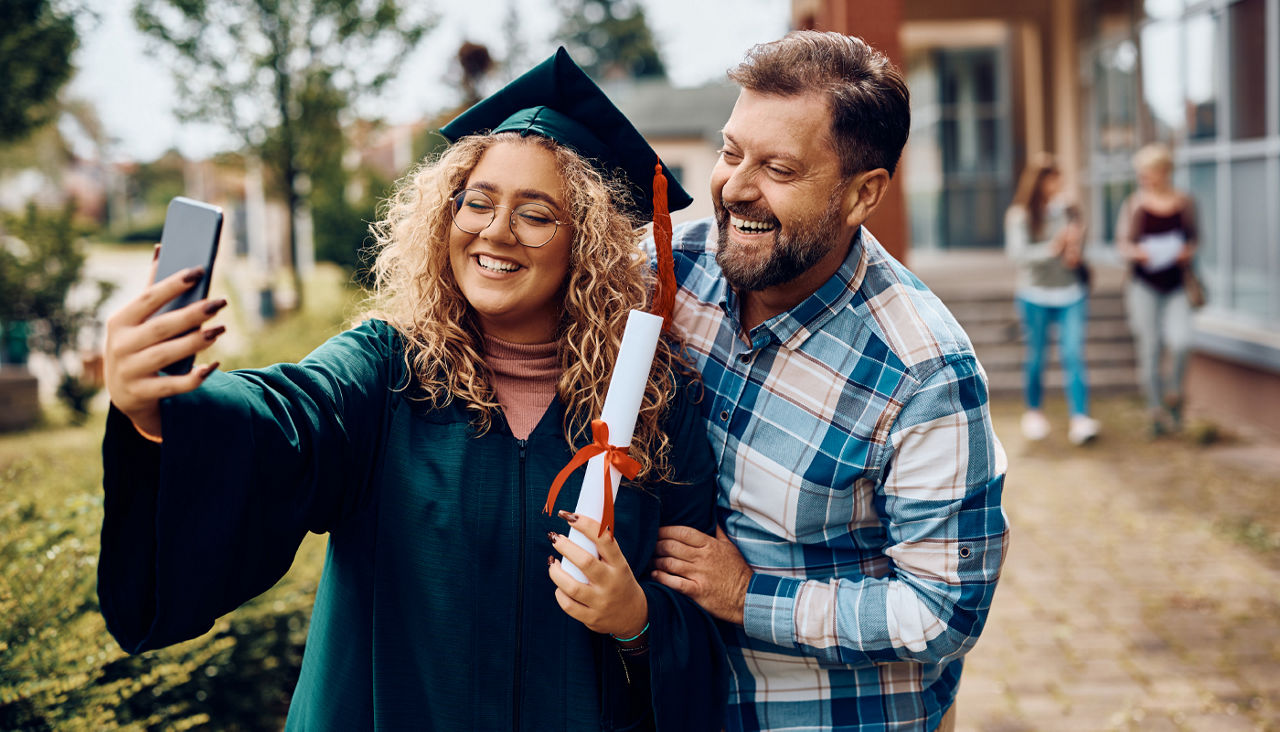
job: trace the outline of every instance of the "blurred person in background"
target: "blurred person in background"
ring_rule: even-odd
[[[1198,224],[1193,198],[1172,186],[1173,157],[1165,145],[1153,144],[1141,148],[1133,158],[1139,188],[1122,204],[1117,229],[1117,250],[1129,265],[1129,276],[1126,285],[1126,308],[1137,348],[1139,379],[1148,410],[1150,435],[1156,437],[1181,428],[1184,400],[1184,380],[1192,336],[1192,305],[1187,288],[1190,267],[1198,245]],[[1167,351],[1169,362],[1167,376],[1162,364]]]
[[[1089,415],[1089,397],[1085,347],[1088,316],[1088,270],[1083,259],[1083,230],[1074,200],[1065,193],[1061,172],[1052,154],[1042,153],[1029,162],[1022,174],[1015,197],[1005,217],[1006,252],[1017,266],[1016,303],[1027,345],[1024,367],[1024,397],[1027,410],[1020,421],[1023,433],[1028,440],[1043,440],[1051,431],[1050,422],[1042,410],[1043,380],[1050,329],[1056,326],[1069,414],[1068,439],[1078,446],[1095,439],[1100,424]]]
[[[138,653],[199,636],[219,617],[268,589],[286,572],[306,531],[329,532],[328,551],[286,728],[314,730],[720,730],[727,677],[723,646],[712,620],[687,597],[634,574],[647,566],[660,523],[689,523],[701,531],[714,530],[715,465],[687,389],[676,341],[659,343],[630,450],[637,473],[617,491],[613,531],[574,513],[542,514],[549,486],[580,445],[591,442],[629,310],[646,305],[654,276],[639,247],[640,225],[654,214],[656,153],[563,50],[441,129],[451,146],[403,179],[373,229],[377,243],[375,307],[362,324],[329,340],[299,363],[225,373],[207,363],[182,376],[157,374],[164,365],[206,349],[226,329],[207,322],[227,301],[214,298],[148,320],[149,315],[200,278],[182,271],[148,288],[109,320],[105,371],[112,402],[103,448],[105,503],[98,596],[109,629],[127,652]],[[596,540],[598,560],[565,537],[566,522]],[[558,506],[575,506],[582,472],[565,482]],[[662,207],[681,208],[691,199],[672,181]],[[579,566],[591,584],[574,581],[551,550]]]

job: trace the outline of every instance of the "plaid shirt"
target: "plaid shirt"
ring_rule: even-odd
[[[806,300],[741,336],[738,300],[715,263],[716,227],[708,218],[678,228],[674,244],[679,291],[674,320],[701,369],[706,389],[701,406],[719,468],[719,511],[726,530],[755,572],[746,597],[744,627],[725,626],[733,672],[727,730],[933,730],[955,698],[964,653],[973,646],[984,624],[1004,557],[1008,525],[1000,503],[1006,459],[988,413],[986,378],[966,335],[940,300],[863,229],[838,272]]]

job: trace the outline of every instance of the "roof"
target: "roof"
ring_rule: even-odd
[[[674,88],[666,81],[640,81],[609,84],[604,88],[616,105],[647,139],[700,138],[718,146],[720,142],[720,133],[732,110],[739,92],[737,85],[726,83],[715,83],[693,88]]]

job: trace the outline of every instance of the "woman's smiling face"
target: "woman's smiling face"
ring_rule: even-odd
[[[450,225],[449,245],[451,268],[460,290],[476,313],[484,333],[514,343],[541,343],[553,340],[562,310],[563,288],[568,276],[573,230],[570,224],[559,225],[553,237],[542,246],[534,249],[518,242],[510,227],[511,209],[526,203],[539,203],[549,207],[559,221],[570,221],[563,178],[559,174],[554,153],[538,144],[504,140],[486,150],[466,180],[464,188],[483,191],[496,206],[493,222],[476,234],[464,232],[456,225]]]

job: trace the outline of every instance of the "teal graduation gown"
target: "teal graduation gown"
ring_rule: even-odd
[[[572,456],[563,437],[564,406],[555,400],[527,440],[517,440],[501,418],[479,436],[459,403],[433,409],[409,397],[402,339],[385,321],[369,321],[326,342],[300,363],[211,375],[198,390],[162,401],[164,444],[158,446],[139,437],[125,416],[112,409],[103,445],[105,505],[98,592],[108,629],[128,653],[139,653],[199,636],[219,617],[274,585],[286,572],[306,531],[330,533],[326,560],[315,603],[300,676],[289,711],[287,729],[568,730],[604,729],[719,730],[727,687],[727,665],[715,623],[689,599],[650,580],[642,580],[650,617],[648,668],[620,658],[611,640],[591,631],[559,609],[547,571],[548,531],[567,532],[565,521],[541,512],[551,481]],[[634,572],[643,577],[660,525],[683,524],[714,532],[714,463],[685,386],[666,417],[675,481],[660,483],[623,482],[616,503],[616,537]],[[579,470],[563,487],[555,508],[574,510],[583,470]]]

